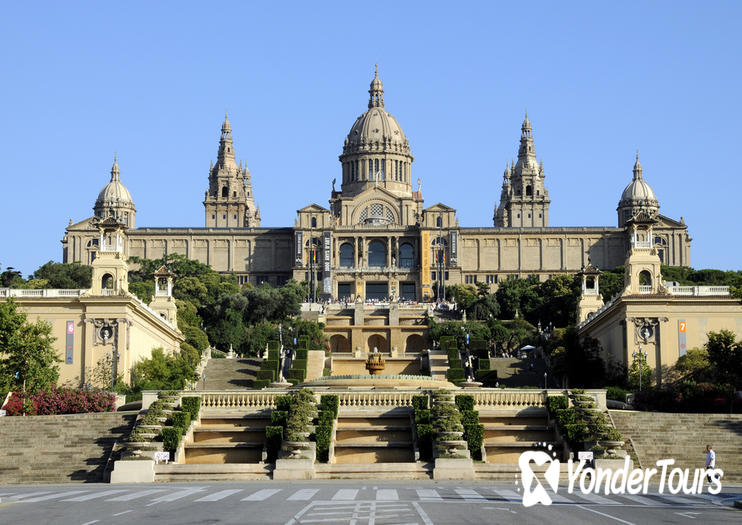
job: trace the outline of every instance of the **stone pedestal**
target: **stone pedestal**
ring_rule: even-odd
[[[120,460],[115,462],[114,469],[111,473],[110,480],[110,484],[127,483],[153,483],[155,476],[154,466],[155,462],[152,460]]]
[[[474,480],[474,470],[472,458],[439,458],[435,458],[435,464],[433,472],[433,480]]]
[[[313,479],[315,474],[314,463],[313,459],[277,459],[275,468],[273,472],[273,480],[308,480]]]

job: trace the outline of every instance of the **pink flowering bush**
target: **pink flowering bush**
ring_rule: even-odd
[[[78,389],[61,389],[54,388],[46,391],[40,391],[36,394],[27,397],[25,414],[30,415],[49,415],[115,411],[115,395],[107,392]],[[23,397],[21,393],[15,392],[5,407],[9,416],[23,415]]]

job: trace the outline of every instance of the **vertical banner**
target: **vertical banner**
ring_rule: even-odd
[[[328,294],[332,294],[331,265],[331,249],[332,245],[331,232],[326,230],[323,234],[323,293]]]
[[[449,236],[450,234],[450,265],[457,266],[458,244],[458,230],[451,230]]]
[[[66,335],[65,358],[65,364],[73,364],[74,344],[74,321],[66,321]]]
[[[303,237],[303,231],[295,231],[295,266],[304,266],[304,262]]]
[[[420,274],[421,292],[423,301],[429,301],[432,296],[431,284],[430,253],[429,231],[421,231],[420,252]]]
[[[682,356],[686,354],[687,348],[686,333],[687,335],[687,324],[685,320],[678,320],[678,334],[679,352],[679,356]]]

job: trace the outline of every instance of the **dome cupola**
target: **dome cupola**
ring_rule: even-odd
[[[635,163],[633,169],[633,179],[624,189],[617,208],[618,214],[618,223],[619,227],[623,227],[625,223],[640,211],[644,211],[651,215],[657,214],[659,208],[659,204],[654,191],[651,187],[643,178],[643,170],[637,153]]]
[[[385,109],[383,85],[379,77],[377,69],[370,85],[368,108],[353,124],[345,140],[340,160],[343,165],[343,179],[342,194],[347,195],[360,193],[370,184],[382,185],[392,192],[399,193],[411,193],[411,179],[410,166],[413,160],[408,141],[398,121]]]
[[[111,176],[110,182],[101,190],[97,198],[93,209],[96,217],[103,219],[110,217],[115,218],[129,228],[134,228],[136,210],[129,191],[121,182],[120,177],[120,169],[115,155],[113,165],[110,172]]]

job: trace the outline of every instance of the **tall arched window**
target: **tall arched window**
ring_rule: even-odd
[[[317,226],[317,219],[314,217],[312,217],[311,220],[311,226],[312,228],[316,228]]]
[[[368,267],[384,267],[386,264],[386,246],[382,241],[374,240],[369,244],[368,251]]]
[[[353,246],[349,243],[343,243],[340,247],[339,254],[340,262],[340,267],[348,268],[353,267],[354,263],[354,251]]]
[[[639,273],[639,284],[642,286],[651,286],[652,282],[652,278],[650,272],[646,270],[644,270]]]
[[[228,198],[228,187],[224,186],[222,190],[222,197],[226,198],[227,196]]]
[[[414,267],[414,249],[412,245],[408,243],[405,243],[400,246],[399,253],[399,266],[403,268],[410,268]]]
[[[526,196],[532,196],[533,192],[532,191],[532,187],[529,185],[527,185],[525,191]]]
[[[442,227],[442,220],[441,216],[438,216],[436,219],[436,227]]]

